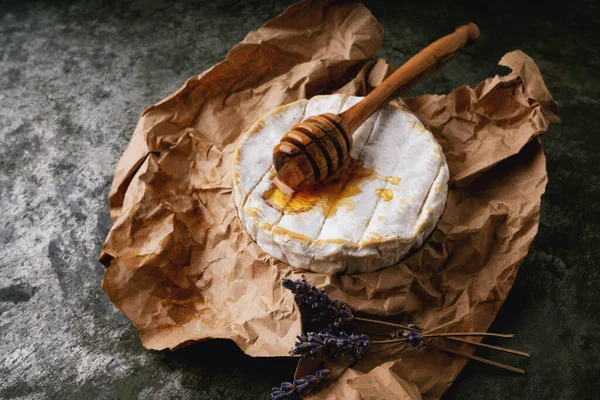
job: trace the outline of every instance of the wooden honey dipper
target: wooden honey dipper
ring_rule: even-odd
[[[450,61],[463,47],[471,45],[478,39],[480,33],[478,28],[473,22],[456,28],[454,32],[439,39],[418,53],[399,68],[356,105],[337,115],[329,113],[311,117],[293,126],[275,147],[273,153],[273,161],[277,175],[274,182],[285,193],[305,189],[334,177],[349,163],[352,146],[352,134],[374,113],[390,100],[414,86]]]

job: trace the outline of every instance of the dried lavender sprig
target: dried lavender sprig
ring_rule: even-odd
[[[328,333],[325,340],[326,347],[331,346],[331,353],[333,357],[347,355],[351,355],[353,363],[359,361],[367,350],[368,350],[371,344],[369,337],[365,334],[355,334],[349,335],[345,332],[341,332],[339,338],[333,335]]]
[[[300,356],[303,358],[315,358],[319,355],[325,359],[331,359],[346,355],[350,355],[354,363],[360,360],[371,344],[369,337],[364,334],[359,335],[355,334],[350,335],[345,332],[341,332],[338,336],[332,334],[328,332],[324,333],[309,332],[306,334],[301,334],[297,336],[297,341],[294,347],[291,351],[292,355]]]
[[[331,300],[326,292],[308,284],[304,279],[299,280],[283,279],[282,286],[292,291],[295,295],[296,300],[307,308],[309,312],[309,318],[313,328],[322,331],[335,331],[352,320],[354,316],[349,308],[337,300]]]
[[[316,371],[315,375],[308,375],[292,382],[284,382],[278,387],[272,387],[271,398],[273,400],[287,399],[296,397],[301,393],[313,392],[318,386],[321,383],[327,379],[331,372],[332,371],[326,369]]]
[[[420,332],[423,331],[421,327],[415,324],[410,324],[407,326],[411,329],[400,329],[393,332],[392,335],[393,338],[407,338],[407,344],[411,347],[416,347],[417,349],[421,349],[423,345],[423,337]]]

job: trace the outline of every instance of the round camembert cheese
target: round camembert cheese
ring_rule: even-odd
[[[273,148],[293,125],[311,116],[329,112],[337,114],[359,102],[363,98],[343,95],[327,95],[294,102],[271,111],[253,125],[240,139],[234,158],[234,199],[242,225],[263,250],[271,256],[295,267],[322,273],[352,273],[369,272],[395,264],[407,255],[411,249],[421,246],[424,240],[433,230],[445,206],[449,173],[445,158],[438,143],[413,114],[389,104],[369,118],[353,135],[352,163],[338,178],[312,190],[286,195],[274,185],[275,171],[272,164]]]

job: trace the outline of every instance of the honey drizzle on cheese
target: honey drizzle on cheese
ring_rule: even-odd
[[[260,216],[260,211],[258,208],[252,207],[244,207],[244,211],[250,216],[254,218],[256,218]]]
[[[386,238],[375,232],[371,232],[368,237],[361,241],[360,244],[362,246],[368,246],[373,244],[377,244],[383,242]]]
[[[327,217],[335,215],[338,209],[344,209],[350,211],[356,206],[351,198],[362,192],[360,186],[365,181],[378,179],[396,185],[400,182],[400,178],[395,176],[383,176],[375,173],[373,167],[364,168],[361,162],[354,160],[352,165],[342,171],[337,178],[307,190],[300,191],[287,195],[274,184],[263,194],[263,199],[272,207],[285,213],[299,213],[310,210],[317,204],[321,204]],[[377,189],[376,195],[389,202],[393,197],[392,191],[388,189]]]
[[[376,195],[384,201],[391,201],[393,198],[393,193],[390,189],[378,188],[375,193],[376,193]]]
[[[376,175],[378,179],[382,180],[389,183],[393,185],[398,185],[401,179],[399,177],[395,176],[386,176]]]
[[[295,240],[309,244],[312,242],[312,239],[305,235],[290,231],[279,226],[275,226],[272,230],[272,233],[275,235],[286,236],[294,240]]]
[[[344,239],[340,238],[336,239],[320,239],[315,241],[315,245],[317,246],[321,246],[324,244],[334,244],[341,245],[348,244],[352,246],[356,245],[355,244]]]

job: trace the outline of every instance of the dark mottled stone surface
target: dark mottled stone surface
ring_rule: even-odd
[[[0,399],[101,398],[265,399],[272,385],[291,376],[295,362],[289,359],[253,359],[245,356],[230,342],[213,341],[175,352],[146,351],[128,320],[114,308],[100,288],[103,271],[96,258],[111,224],[105,202],[115,163],[126,146],[142,109],[173,91],[187,79],[224,58],[228,49],[265,21],[283,11],[289,2],[281,0],[267,2],[222,0],[203,3],[195,1],[2,1],[0,7]],[[385,28],[386,37],[380,54],[396,66],[434,39],[470,18],[478,23],[484,34],[479,44],[409,94],[444,93],[461,84],[474,84],[493,74],[505,72],[495,64],[504,53],[520,47],[536,60],[554,97],[560,102],[562,122],[544,137],[550,180],[542,204],[540,231],[492,330],[517,333],[515,339],[492,342],[530,351],[532,359],[515,363],[528,369],[524,378],[471,362],[447,394],[446,399],[595,399],[600,391],[600,274],[599,270],[600,212],[600,141],[596,131],[600,123],[600,44],[599,8],[596,2],[581,2],[568,8],[511,1],[500,4],[468,5],[463,2],[396,2],[368,1],[368,5]],[[513,362],[510,358],[481,350],[480,355]]]

